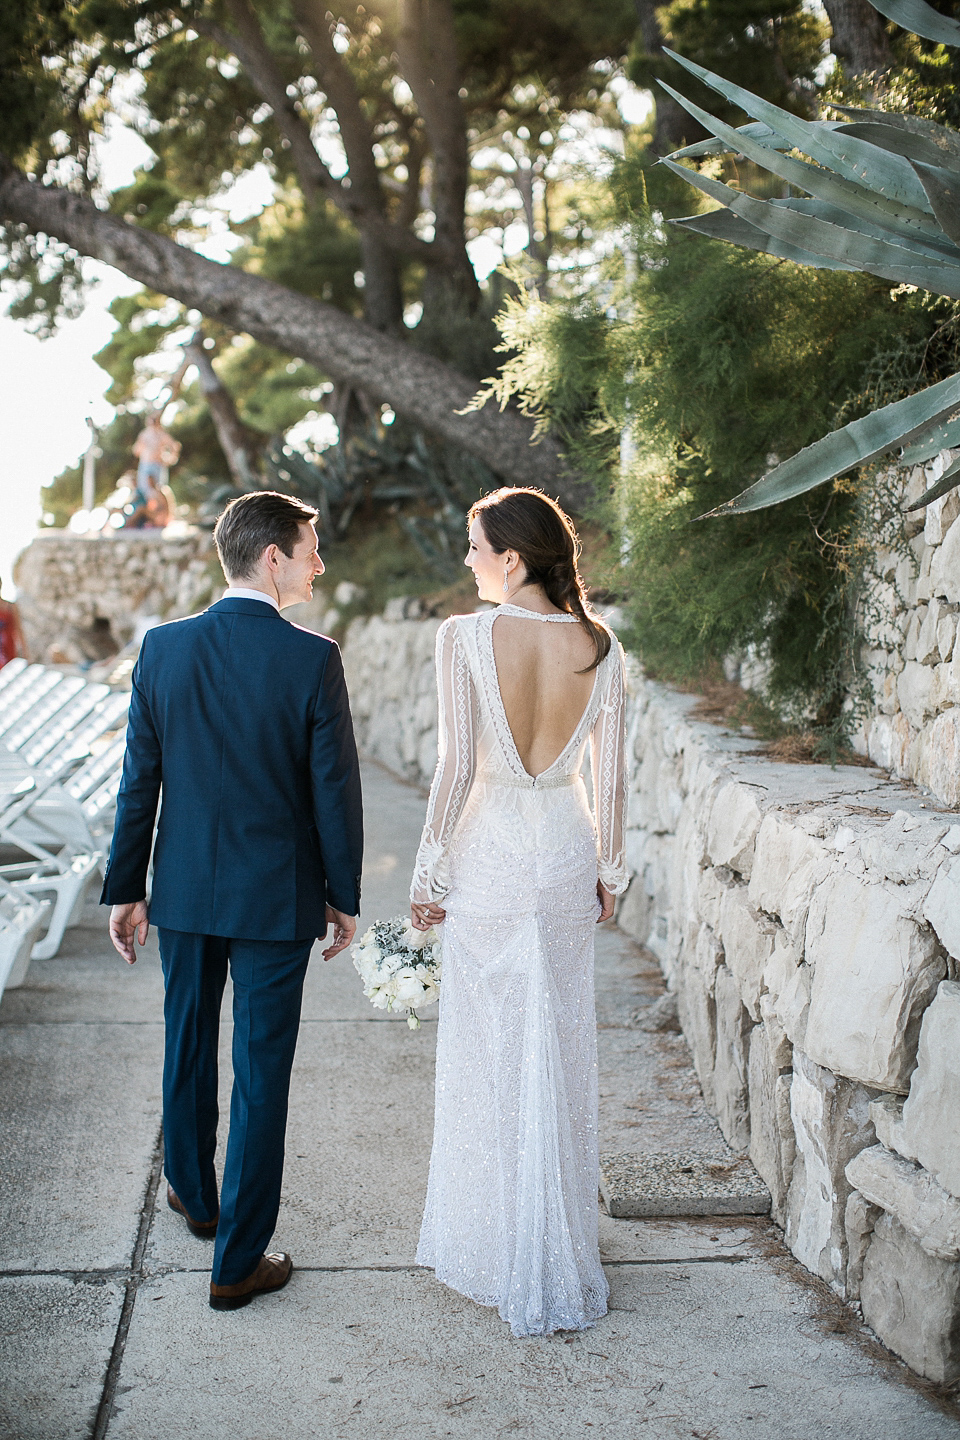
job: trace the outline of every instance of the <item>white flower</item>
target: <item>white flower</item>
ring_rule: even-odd
[[[425,993],[425,988],[412,967],[405,967],[398,971],[394,979],[396,1003],[408,1009],[415,1009],[423,1000]]]

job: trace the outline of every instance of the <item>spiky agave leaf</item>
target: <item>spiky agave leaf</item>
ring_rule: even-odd
[[[666,48],[665,53],[729,102],[737,105],[820,165],[836,171],[849,181],[866,186],[868,190],[917,210],[930,211],[929,203],[908,161],[901,156],[878,148],[855,137],[845,137],[848,127],[805,121]],[[680,104],[689,109],[690,103],[671,91]],[[705,126],[717,134],[712,123]],[[743,136],[749,144],[753,137]]]
[[[912,33],[937,43],[960,46],[960,23],[942,15],[923,0],[869,0],[873,7],[886,17]]]
[[[804,493],[848,471],[880,457],[926,433],[933,423],[960,408],[960,374],[955,374],[925,390],[883,407],[830,433],[774,468],[740,494],[698,518],[702,519],[763,509]]]
[[[903,464],[912,465],[924,463],[932,459],[943,450],[960,447],[960,416],[956,417],[950,416],[946,421],[940,422],[922,438],[903,449],[900,459]]]
[[[911,248],[899,242],[898,237],[878,238],[861,230],[847,227],[778,203],[758,200],[697,172],[687,170],[669,160],[661,162],[748,222],[781,242],[888,280],[960,299],[960,252],[953,264],[915,247]]]
[[[708,237],[815,268],[856,272],[856,266],[822,256],[778,239],[727,209],[722,208],[708,213],[673,219],[669,222]]]
[[[664,82],[658,83],[705,128],[753,161],[793,186],[864,221],[892,232],[891,239],[914,243],[919,239],[948,258],[960,260],[960,249],[947,239],[934,215],[890,199],[858,182],[851,181],[818,164],[809,164],[744,135],[703,110]],[[680,172],[690,184],[698,184],[697,171],[684,169]],[[672,164],[672,157],[666,157],[661,163]]]

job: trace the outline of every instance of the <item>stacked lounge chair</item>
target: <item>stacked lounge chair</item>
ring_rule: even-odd
[[[57,953],[64,933],[78,913],[91,877],[102,873],[112,828],[124,748],[129,694],[53,668],[14,660],[0,670],[0,843],[8,855],[12,846],[20,854],[0,864],[0,992],[23,982],[30,959],[48,959]]]

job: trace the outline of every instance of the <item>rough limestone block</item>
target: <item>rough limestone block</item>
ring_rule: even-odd
[[[814,1064],[806,1055],[795,1049],[790,1104],[796,1151],[785,1209],[785,1236],[790,1249],[804,1265],[843,1293],[846,1263],[845,1208],[852,1187],[844,1171],[857,1152],[875,1143],[875,1134],[869,1112],[870,1092],[856,1083],[845,1080]]]
[[[708,925],[702,925],[698,929],[690,954],[690,959],[703,976],[707,985],[712,991],[717,971],[724,962],[723,948],[718,938]]]
[[[926,613],[926,606],[919,606],[910,617],[903,643],[902,652],[903,658],[908,662],[917,660],[919,635]]]
[[[960,1034],[960,983],[944,981],[924,1015],[918,1048],[917,1067],[911,1079],[910,1094],[902,1104],[892,1097],[882,1097],[870,1107],[878,1135],[884,1145],[910,1160],[919,1162],[945,1190],[960,1202]]]
[[[814,969],[811,998],[804,1045],[806,1053],[819,1065],[881,1090],[906,1093],[914,1066],[922,1016],[945,972],[945,963],[933,933],[902,912],[899,897],[886,886],[862,883],[854,876],[841,871],[819,888],[810,906],[804,956]]]
[[[954,522],[945,535],[942,543],[932,551],[929,584],[930,593],[953,602],[960,601],[960,527]]]
[[[931,694],[931,704],[936,714],[960,703],[960,665],[952,662],[934,665],[934,685]]]
[[[907,760],[912,732],[907,718],[898,711],[890,715],[878,715],[873,718],[869,726],[868,755],[875,763],[899,775],[906,773]]]
[[[933,546],[941,544],[950,527],[960,513],[960,494],[955,490],[928,505],[925,512],[924,539],[927,544]]]
[[[711,809],[707,831],[707,855],[711,864],[727,866],[748,879],[751,873],[756,837],[763,819],[755,792],[739,781],[729,781],[718,790]]]
[[[920,1374],[938,1383],[951,1383],[960,1378],[960,1265],[929,1256],[891,1214],[883,1214],[876,1223],[864,1261],[860,1297],[864,1319],[883,1342]]]
[[[790,1047],[786,1046],[787,1068],[783,1066],[784,1053],[779,1026],[765,1022],[754,1027],[749,1038],[748,1073],[748,1092],[750,1119],[749,1157],[771,1193],[771,1213],[778,1223],[783,1223],[786,1197],[792,1172],[795,1147],[789,1100],[792,1074],[789,1069]]]
[[[789,937],[801,951],[809,905],[828,851],[823,843],[798,827],[793,818],[771,812],[765,816],[757,836],[755,857],[750,880],[749,900],[756,908],[779,917]]]
[[[717,1036],[713,977],[707,980],[698,968],[690,966],[681,971],[677,978],[678,1013],[685,1038],[690,1049],[707,1108],[713,1113],[716,1109],[716,1094],[714,1076]]]
[[[724,951],[726,963],[738,984],[741,998],[754,1023],[760,1019],[759,1005],[765,967],[773,952],[777,931],[774,923],[757,912],[747,901],[747,886],[740,885],[726,889],[721,902],[719,935]]]
[[[750,1121],[748,1087],[748,1048],[751,1025],[749,1015],[742,1003],[736,979],[724,966],[717,972],[715,993],[716,1009],[716,1057],[714,1070],[715,1112],[723,1134],[733,1150],[746,1152],[750,1141]]]
[[[637,827],[632,827],[625,830],[625,860],[627,869],[635,875],[641,873],[644,867],[645,853],[648,835],[644,829]]]
[[[732,871],[727,867],[714,867],[708,866],[701,871],[697,896],[697,909],[700,916],[714,932],[718,931],[720,922],[720,906],[725,891],[736,882]]]
[[[938,664],[941,660],[937,636],[938,626],[943,612],[941,602],[935,597],[930,601],[918,633],[915,658],[920,664],[929,666]]]
[[[933,876],[944,858],[940,842],[950,827],[941,821],[923,819],[904,811],[897,811],[886,824],[863,835],[858,843],[859,854],[869,868],[878,872],[880,876],[902,885]]]
[[[867,1200],[893,1215],[926,1253],[941,1260],[956,1262],[960,1257],[960,1200],[948,1193],[926,1170],[894,1154],[881,1144],[862,1151],[852,1159],[846,1168],[847,1179]]]
[[[929,666],[920,664],[917,660],[908,660],[897,680],[897,694],[901,709],[914,727],[920,729],[934,713],[934,707],[931,702],[934,685],[934,678],[932,670]]]
[[[859,1300],[865,1257],[877,1222],[884,1213],[882,1208],[873,1204],[857,1191],[853,1191],[848,1198],[845,1209],[845,1231],[848,1254],[844,1298],[851,1302]]]
[[[914,772],[916,780],[930,789],[941,802],[952,807],[960,807],[960,708],[955,706],[939,713],[920,738],[920,747]],[[960,655],[956,654],[950,664],[957,672],[958,684],[960,684]],[[951,533],[960,533],[960,527],[955,526]],[[941,666],[932,673],[936,676]]]
[[[772,954],[764,970],[763,984],[767,993],[761,997],[761,1011],[765,1016],[772,1011],[790,1043],[802,1048],[809,1008],[812,983],[812,970],[801,963],[796,951],[783,932],[778,932]]]
[[[695,914],[702,865],[705,861],[703,834],[698,825],[696,813],[691,809],[685,808],[676,830],[670,893],[670,909],[680,928],[685,928],[685,921]]]
[[[956,614],[946,614],[940,621],[937,628],[937,644],[940,660],[945,663],[950,660],[953,653],[957,632],[958,622]]]

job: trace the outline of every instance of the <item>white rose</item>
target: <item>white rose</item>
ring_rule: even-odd
[[[411,967],[405,967],[398,972],[394,978],[395,995],[397,1004],[409,1009],[414,1009],[422,1003],[425,992],[425,988]]]
[[[365,992],[375,1008],[385,1010],[389,1008],[390,997],[385,989],[369,989]]]
[[[383,956],[381,963],[384,970],[391,975],[399,971],[404,966],[404,957],[396,953],[392,953]]]

